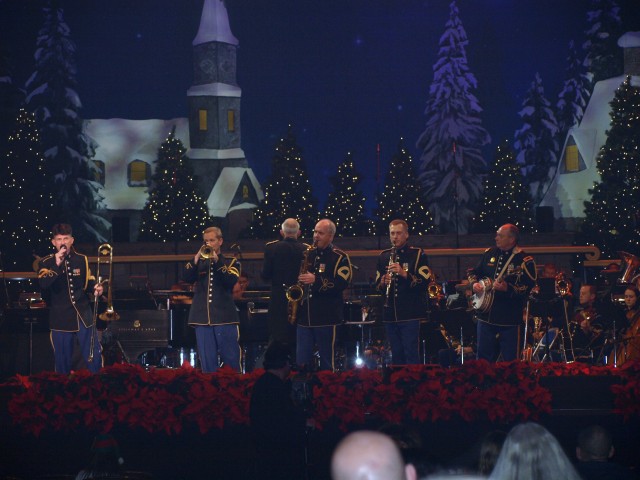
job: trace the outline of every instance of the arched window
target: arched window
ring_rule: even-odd
[[[141,160],[136,159],[129,163],[128,168],[128,185],[132,187],[149,186],[151,181],[151,168],[149,164]]]

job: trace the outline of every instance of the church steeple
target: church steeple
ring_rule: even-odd
[[[241,146],[241,129],[240,125],[241,89],[237,84],[236,73],[238,40],[231,32],[227,10],[222,0],[204,0],[199,29],[193,41],[194,67],[193,85],[187,91],[189,111],[189,149],[187,154],[191,161],[199,188],[206,199],[212,216],[226,218],[225,230],[232,236],[242,230],[250,218],[251,210],[257,206],[263,196],[259,183],[248,164]]]
[[[241,91],[236,82],[236,54],[238,41],[231,32],[226,8],[221,0],[205,0],[203,7],[199,30],[193,42],[194,60],[194,79],[192,87],[188,89],[190,148],[189,156],[194,162],[194,168],[208,194],[223,167],[248,166],[241,147],[240,110]],[[216,178],[210,178],[213,173]]]

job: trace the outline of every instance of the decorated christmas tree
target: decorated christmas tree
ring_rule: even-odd
[[[53,198],[50,190],[51,179],[47,174],[44,155],[42,153],[37,126],[33,115],[21,109],[15,123],[15,130],[8,136],[8,149],[4,161],[0,166],[0,232],[0,246],[3,256],[5,270],[21,271],[30,270],[37,254],[43,256],[46,252],[51,250],[50,237],[51,224],[48,213],[53,210]]]
[[[111,224],[96,213],[102,208],[101,184],[96,181],[96,166],[91,159],[95,153],[92,142],[85,134],[80,113],[81,103],[76,88],[75,46],[70,37],[70,30],[63,17],[63,10],[50,4],[45,10],[45,24],[39,31],[35,56],[36,70],[26,82],[28,109],[34,112],[39,126],[43,152],[54,183],[54,207],[50,213],[54,222],[63,222],[72,224],[75,239],[82,242],[105,241]]]
[[[329,194],[325,217],[332,219],[336,225],[339,236],[358,236],[369,235],[373,233],[371,223],[367,221],[364,211],[365,198],[359,187],[362,180],[360,174],[356,171],[351,153],[349,152],[344,160],[338,167],[337,174],[330,179],[333,189]]]
[[[175,137],[175,126],[166,140],[162,144],[159,149],[148,199],[142,211],[140,231],[138,239],[142,241],[149,241],[174,242],[201,239],[203,231],[212,224],[206,202],[197,191],[197,187],[193,178],[193,169],[185,153],[186,149],[181,141]]]
[[[477,233],[494,233],[502,224],[509,223],[516,225],[523,232],[531,232],[534,228],[534,222],[532,218],[531,197],[528,189],[524,184],[520,168],[515,161],[515,155],[507,140],[497,147],[495,162],[489,174],[484,181],[484,195],[479,215],[474,218],[473,231]]]
[[[626,251],[635,255],[640,255],[640,87],[631,85],[631,76],[627,78],[617,90],[611,104],[611,127],[608,132],[607,139],[596,160],[596,166],[601,178],[590,191],[592,200],[585,202],[585,218],[578,236],[578,242],[598,246],[604,255],[609,258],[617,258],[617,251]]]
[[[523,121],[523,125],[515,134],[514,146],[517,153],[516,160],[524,169],[525,181],[529,186],[534,203],[534,207],[538,205],[544,196],[556,167],[558,150],[557,133],[558,129],[556,119],[550,103],[545,96],[543,84],[540,75],[536,73],[535,78],[530,87],[523,102],[521,111],[519,113]]]
[[[378,205],[376,212],[378,235],[388,235],[388,223],[395,219],[402,219],[408,222],[411,234],[420,235],[434,232],[435,228],[431,214],[425,206],[424,192],[418,180],[411,156],[405,148],[401,139],[398,146],[398,151],[392,158],[385,180],[383,192],[378,196]]]
[[[455,232],[467,233],[468,224],[477,208],[482,189],[482,177],[486,170],[486,164],[480,149],[490,141],[490,136],[483,126],[480,115],[482,108],[474,93],[477,88],[477,81],[467,62],[466,47],[469,43],[455,0],[450,5],[450,14],[445,31],[440,39],[438,57],[433,67],[434,77],[430,86],[425,115],[427,119],[426,128],[417,141],[417,147],[421,150],[420,178],[425,190],[425,199],[441,233]]]
[[[285,137],[280,139],[275,148],[275,154],[272,160],[272,168],[270,176],[264,188],[264,198],[258,207],[254,211],[254,217],[246,235],[252,238],[268,239],[277,237],[283,220],[287,218],[295,218],[299,221],[303,235],[310,234],[318,219],[317,201],[313,196],[305,162],[300,148],[297,143],[291,124]]]

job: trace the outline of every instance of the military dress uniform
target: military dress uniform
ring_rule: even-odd
[[[195,266],[190,262],[185,265],[183,272],[183,280],[190,283],[194,283],[194,294],[188,317],[188,324],[195,328],[197,347],[202,371],[206,373],[218,370],[218,353],[224,364],[240,372],[239,319],[238,312],[232,297],[232,290],[239,277],[239,265],[235,258],[226,259],[223,255],[219,254],[218,261],[214,263],[212,259],[206,259],[200,258]]]
[[[261,274],[262,279],[271,283],[268,326],[270,341],[277,341],[283,343],[291,344],[295,343],[296,328],[288,322],[288,301],[286,297],[286,289],[292,285],[297,284],[304,252],[308,246],[294,238],[285,238],[283,239],[267,243],[265,247],[263,267]]]
[[[352,268],[348,254],[330,244],[324,249],[315,249],[310,251],[308,260],[311,267],[308,272],[315,274],[315,282],[304,289],[309,292],[303,299],[298,309],[297,336],[297,364],[311,366],[315,344],[319,349],[321,370],[334,370],[334,352],[337,328],[343,321],[343,292],[349,285],[352,275]]]
[[[408,275],[406,279],[399,275],[395,276],[389,289],[389,295],[383,314],[383,321],[392,354],[392,362],[396,365],[420,363],[420,322],[426,319],[427,311],[427,289],[432,277],[431,271],[428,265],[427,256],[422,249],[405,244],[400,248],[396,249],[396,261]],[[378,259],[376,278],[376,289],[385,297],[387,290],[387,285],[381,280],[387,272],[392,249],[382,251]]]
[[[533,257],[526,254],[523,250],[516,246],[512,249],[503,251],[496,247],[489,248],[484,253],[478,264],[468,272],[470,284],[487,278],[492,281],[496,280],[505,266],[507,266],[502,278],[507,284],[507,291],[493,291],[494,299],[488,312],[476,311],[478,348],[476,357],[490,361],[496,361],[501,351],[503,361],[510,361],[518,358],[519,335],[519,328],[523,321],[523,311],[530,292],[537,280],[536,266]],[[511,260],[507,263],[515,248],[516,252]]]
[[[39,264],[38,275],[40,287],[46,297],[49,308],[49,324],[55,361],[55,372],[66,374],[71,372],[74,343],[74,335],[78,337],[83,359],[87,362],[88,369],[93,373],[98,372],[102,365],[101,346],[96,332],[93,328],[93,317],[88,294],[92,294],[95,284],[95,280],[90,271],[87,257],[71,248],[60,266],[56,265],[55,255],[50,255],[41,259]],[[92,362],[88,361],[91,345],[91,337],[93,333],[94,339],[94,349]]]

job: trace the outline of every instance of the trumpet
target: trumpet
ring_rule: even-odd
[[[212,247],[205,243],[206,244],[203,244],[199,251],[200,257],[204,259],[209,259],[214,257],[215,251]]]
[[[384,306],[389,308],[389,301],[391,289],[392,284],[395,278],[394,274],[390,274],[390,280],[387,285],[385,297],[385,302]],[[397,256],[396,247],[392,242],[392,246],[390,254],[389,261],[387,268],[388,271],[389,267],[397,261],[396,256]]]

